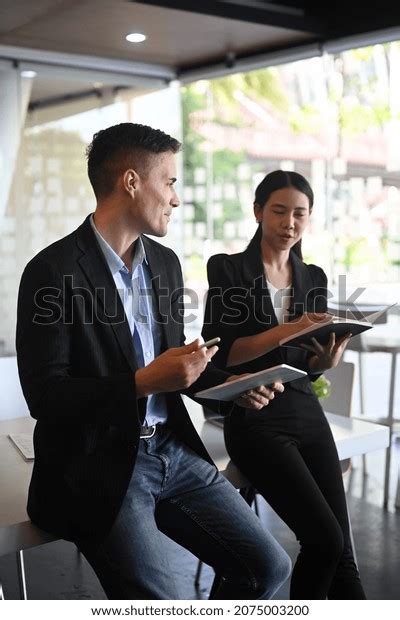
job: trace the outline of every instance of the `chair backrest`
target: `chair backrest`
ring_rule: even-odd
[[[29,415],[29,411],[21,389],[18,373],[17,364],[17,358],[15,357],[0,357],[0,420],[10,419]]]
[[[359,353],[366,352],[368,352],[368,347],[365,341],[365,339],[364,334],[358,334],[360,335],[353,336],[350,340],[346,348],[346,351],[355,351]]]
[[[331,382],[331,389],[329,398],[321,400],[322,407],[327,412],[348,417],[351,415],[351,409],[353,392],[354,378],[354,363],[341,361],[337,367],[329,370],[324,373],[325,377]]]

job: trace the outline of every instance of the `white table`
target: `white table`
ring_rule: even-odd
[[[8,437],[9,433],[33,433],[35,422],[31,417],[21,417],[0,422],[0,555],[5,555],[11,553],[16,553],[17,564],[21,598],[27,599],[23,555],[23,550],[32,547],[55,540],[53,536],[35,527],[30,521],[26,511],[27,494],[33,466],[33,462],[26,462]]]
[[[29,520],[26,511],[27,493],[32,471],[33,462],[26,462],[8,437],[9,433],[32,433],[36,422],[30,417],[23,417],[0,422],[0,548],[3,553],[7,553],[7,539],[3,536],[5,528]]]
[[[373,451],[387,448],[389,444],[389,429],[385,426],[372,423],[361,420],[344,417],[338,415],[327,413],[327,417],[330,424],[337,448],[340,460],[344,460]],[[226,471],[230,460],[224,444],[221,429],[205,421],[201,410],[191,408],[191,418],[209,453],[222,473]]]

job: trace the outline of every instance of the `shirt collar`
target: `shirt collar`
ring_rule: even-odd
[[[94,222],[93,213],[90,217],[90,223],[97,240],[102,250],[108,265],[113,276],[121,270],[127,271],[125,264],[119,256],[103,237],[97,229]],[[138,265],[142,264],[145,261],[148,265],[148,262],[144,246],[141,237],[138,237],[132,261],[131,273],[133,274]]]

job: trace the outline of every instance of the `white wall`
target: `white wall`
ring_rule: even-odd
[[[30,415],[21,389],[18,375],[16,357],[0,357],[0,421]]]

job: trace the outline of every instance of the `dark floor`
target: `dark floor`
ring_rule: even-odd
[[[346,482],[351,517],[359,567],[368,599],[400,599],[400,511],[385,511],[381,508],[382,494],[383,459],[381,454],[375,454],[368,458],[369,476],[363,478],[359,459],[355,460],[351,476]],[[72,544],[60,541],[29,550],[25,553],[28,599],[105,599],[104,592],[91,569]],[[198,561],[189,553],[171,542],[171,570],[175,573],[182,599],[207,598],[213,575],[212,570],[205,565],[201,578],[201,587],[197,592],[194,586],[194,577]],[[286,549],[293,560],[296,556],[298,548],[293,535],[259,496],[260,519]],[[15,558],[11,556],[0,557],[0,581],[3,585],[5,597],[9,599],[19,598]],[[288,599],[288,584],[275,596],[282,599]],[[397,469],[398,450],[394,465]],[[396,476],[393,475],[392,493]]]

